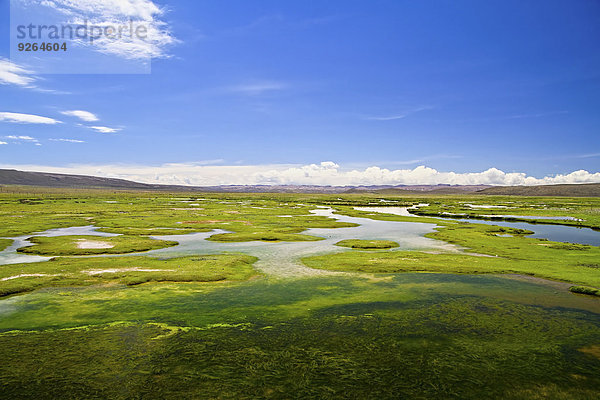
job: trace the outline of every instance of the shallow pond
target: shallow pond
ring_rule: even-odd
[[[331,217],[339,221],[361,224],[357,227],[328,229],[308,229],[302,233],[325,238],[325,240],[305,242],[234,242],[230,243],[209,241],[203,240],[216,233],[224,233],[220,229],[211,232],[182,235],[152,236],[157,239],[179,241],[178,246],[151,251],[143,254],[155,255],[176,256],[204,253],[240,252],[260,258],[255,265],[259,270],[270,275],[279,276],[297,276],[331,274],[332,272],[312,269],[305,266],[300,262],[300,258],[312,255],[350,250],[334,245],[340,241],[346,239],[390,240],[397,242],[401,246],[393,250],[432,250],[456,252],[460,251],[459,246],[423,237],[428,233],[433,232],[436,225],[432,224],[370,220],[372,219],[351,217],[334,214],[334,210],[328,208],[310,211],[316,215]]]

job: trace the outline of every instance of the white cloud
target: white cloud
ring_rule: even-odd
[[[21,142],[29,143],[33,144],[37,146],[41,146],[41,144],[38,139],[34,138],[30,136],[22,136],[24,135],[18,136],[14,135],[10,135],[3,138],[8,139],[18,143]]]
[[[81,110],[72,110],[70,111],[65,111],[61,112],[61,114],[78,118],[84,121],[89,122],[94,122],[99,120],[99,118],[94,114],[90,112]]]
[[[16,136],[12,135],[10,136],[5,136],[5,138],[15,140],[32,141],[36,141],[38,140],[30,136]]]
[[[0,121],[8,122],[13,123],[19,123],[42,124],[57,124],[61,122],[52,118],[35,115],[31,114],[27,114],[7,112],[0,112]]]
[[[397,120],[405,118],[410,115],[423,111],[430,110],[434,108],[433,106],[420,106],[422,107],[409,108],[404,111],[396,113],[391,115],[377,116],[368,116],[363,119],[369,120],[376,121],[386,121]]]
[[[273,81],[259,81],[261,82],[256,82],[232,86],[226,88],[226,91],[231,92],[252,96],[256,96],[261,95],[268,92],[279,91],[288,88],[288,86],[286,83]]]
[[[589,154],[584,154],[576,156],[576,158],[593,158],[600,157],[600,153],[591,153]]]
[[[51,138],[50,141],[60,142],[77,143],[85,143],[85,141],[73,139],[69,139],[61,138],[55,139]]]
[[[1,142],[0,140],[0,145],[5,145],[9,143],[2,141]]]
[[[537,178],[521,173],[506,173],[493,167],[485,171],[469,173],[443,172],[423,166],[412,169],[389,170],[374,166],[363,169],[353,169],[347,170],[332,162],[297,166],[293,165],[209,165],[200,161],[199,163],[175,163],[156,166],[132,165],[72,165],[64,167],[54,167],[34,165],[12,165],[0,167],[26,170],[73,174],[82,174],[126,179],[141,182],[157,184],[171,184],[205,186],[220,185],[255,185],[259,184],[272,185],[334,185],[338,186],[353,185],[444,184],[465,185],[485,184],[490,185],[532,185],[570,183],[600,183],[600,174],[581,170],[570,173]]]
[[[112,38],[103,35],[92,42],[85,40],[77,39],[78,44],[82,46],[89,46],[99,52],[132,60],[169,57],[167,47],[178,42],[172,34],[167,23],[162,20],[165,10],[149,0],[55,0],[37,0],[39,5],[51,7],[65,15],[68,19],[68,24],[77,25],[82,25],[87,22],[88,26],[100,27],[104,30],[111,27],[116,28]],[[135,34],[132,35],[129,29],[122,30],[120,39],[115,36],[121,26],[129,27],[130,21],[136,32],[137,27],[143,27],[144,31],[141,37]]]
[[[407,116],[402,114],[400,115],[383,116],[379,117],[372,116],[370,117],[366,117],[367,120],[383,121],[387,121],[392,120],[402,119],[406,117]]]
[[[117,128],[113,128],[102,126],[89,126],[89,128],[101,133],[114,133],[119,131],[122,129]]]
[[[0,84],[7,85],[15,85],[23,87],[33,87],[33,83],[36,79],[32,74],[34,73],[25,68],[16,64],[15,64],[8,60],[0,57]]]

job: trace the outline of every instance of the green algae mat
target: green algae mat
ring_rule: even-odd
[[[0,393],[3,398],[226,398],[230,399],[275,398],[439,398],[462,399],[493,398],[557,398],[592,399],[598,396],[600,361],[597,350],[600,340],[598,305],[564,291],[557,295],[555,288],[502,278],[427,274],[405,274],[378,281],[352,278],[315,278],[282,282],[259,281],[223,287],[167,285],[160,287],[62,290],[45,291],[13,298],[3,307],[0,378],[3,384]],[[547,296],[543,305],[538,300]]]

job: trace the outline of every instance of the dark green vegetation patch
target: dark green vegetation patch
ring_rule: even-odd
[[[580,286],[573,286],[568,289],[572,292],[575,293],[590,295],[595,296],[599,296],[600,298],[600,289],[592,288],[594,287]]]
[[[174,241],[157,240],[141,236],[127,236],[105,237],[83,235],[66,236],[50,237],[37,236],[27,239],[35,245],[16,250],[21,253],[52,256],[68,256],[83,255],[106,254],[122,254],[146,251],[168,247],[177,245],[178,243]]]
[[[398,243],[393,241],[385,240],[367,240],[351,239],[347,239],[336,243],[337,246],[353,248],[354,249],[363,249],[367,250],[376,249],[387,249],[399,247]]]

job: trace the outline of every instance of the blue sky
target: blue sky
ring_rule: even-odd
[[[4,166],[119,176],[139,180],[184,183],[235,183],[236,166],[244,166],[252,183],[409,183],[407,177],[432,176],[393,174],[394,170],[413,171],[418,165],[459,175],[436,175],[441,182],[456,183],[530,183],[511,174],[541,178],[583,170],[590,174],[564,181],[600,181],[600,2],[591,0],[487,1],[446,0],[332,1],[146,1],[138,2],[162,10],[151,16],[173,40],[153,55],[151,74],[46,74],[21,61],[11,66],[25,81],[6,75],[0,89],[0,144],[0,164]],[[0,59],[10,63],[9,0],[0,0]],[[465,174],[485,172],[492,167],[505,172],[498,181],[489,181],[490,174],[468,180]],[[47,117],[61,123],[31,123],[31,119],[13,114]],[[98,118],[92,122],[64,112],[87,111]],[[297,178],[307,175],[306,168],[319,176],[314,180]],[[364,171],[373,165],[392,174]],[[196,174],[210,174],[212,180],[195,180]],[[289,171],[281,176],[268,174],[274,171]],[[352,179],[348,171],[363,173]],[[131,0],[110,0],[128,5]]]

